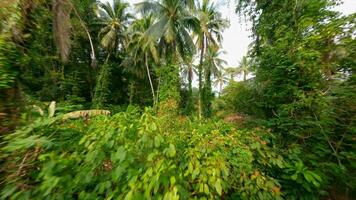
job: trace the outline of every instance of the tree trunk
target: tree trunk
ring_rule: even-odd
[[[201,44],[201,48],[200,61],[198,71],[199,87],[199,92],[198,107],[198,111],[199,119],[203,118],[202,117],[202,97],[203,99],[202,90],[202,74],[203,68],[202,70],[203,65],[203,61],[205,45],[204,39],[203,37]]]
[[[192,99],[192,84],[193,74],[192,63],[189,63],[188,82],[189,86],[188,84],[189,89],[188,87],[189,93],[189,98]]]
[[[148,64],[147,53],[145,53],[145,62],[147,73],[149,80],[152,93],[153,99],[153,106],[155,106],[156,102],[155,93],[153,85],[150,74],[150,72]]]
[[[203,111],[204,117],[210,117],[211,115],[211,109],[212,95],[211,78],[211,69],[210,67],[206,67],[205,70],[205,78],[204,85],[203,89],[204,93],[202,101],[203,105]],[[208,38],[205,38],[205,46],[208,47]]]
[[[134,81],[131,80],[130,82],[129,89],[129,105],[133,105],[132,104],[134,93],[134,87],[135,89]]]
[[[157,110],[158,108],[159,98],[160,92],[159,94],[160,89],[161,79],[161,75],[159,75],[158,80],[157,90],[156,95],[156,101],[155,99],[156,105],[154,107],[155,112],[159,111]]]
[[[222,87],[223,83],[221,81],[219,91],[219,99],[221,95]]]

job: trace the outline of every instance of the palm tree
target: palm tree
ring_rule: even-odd
[[[223,68],[223,65],[228,63],[227,62],[221,58],[221,54],[226,53],[223,51],[219,51],[214,48],[209,48],[207,51],[205,58],[205,62],[206,70],[205,69],[206,75],[205,77],[206,81],[212,80],[211,79],[211,75],[216,76],[218,75]]]
[[[230,83],[234,81],[234,77],[239,74],[239,73],[237,69],[239,68],[233,67],[227,67],[229,68],[225,68],[225,70],[226,74],[230,76]]]
[[[125,31],[129,23],[129,19],[133,16],[126,12],[129,5],[128,3],[124,3],[120,0],[114,0],[112,6],[109,2],[103,3],[98,3],[98,24],[103,26],[98,36],[101,38],[100,44],[107,52],[107,57],[105,61],[100,70],[97,82],[95,88],[93,103],[95,107],[101,107],[106,102],[110,92],[109,89],[111,69],[107,62],[109,58],[112,51],[115,51],[124,46],[124,40],[126,36]]]
[[[123,64],[127,66],[130,71],[136,74],[140,75],[141,70],[136,68],[135,70],[132,66],[145,66],[150,85],[153,99],[153,104],[156,105],[156,97],[150,72],[149,64],[148,63],[150,59],[157,63],[159,62],[159,57],[156,42],[153,38],[146,34],[146,32],[152,24],[153,20],[152,16],[149,16],[142,19],[135,21],[130,28],[131,37],[128,46],[129,52],[131,52],[128,57],[125,58]]]
[[[190,59],[187,59],[187,60],[183,66],[182,71],[183,77],[187,77],[188,81],[188,99],[186,105],[186,110],[188,114],[193,112],[194,108],[193,95],[192,85],[193,77],[194,73],[196,73],[193,62],[193,57],[190,57]]]
[[[206,56],[204,64],[205,64],[205,81],[203,91],[203,95],[204,114],[206,117],[210,117],[211,113],[211,102],[213,98],[213,96],[211,84],[211,76],[213,75],[214,77],[218,76],[222,68],[223,69],[222,65],[227,63],[226,62],[226,61],[220,58],[220,56],[223,52],[222,51],[218,51],[215,47],[211,47],[207,49],[207,51]]]
[[[215,77],[214,85],[215,87],[219,87],[219,97],[220,97],[222,90],[223,85],[227,84],[228,82],[228,78],[226,77],[226,73],[224,69],[221,69],[217,75]]]
[[[153,38],[160,41],[161,47],[165,47],[166,52],[167,56],[171,54],[176,55],[177,52],[182,58],[186,58],[186,55],[192,55],[194,51],[194,46],[191,36],[190,38],[189,30],[193,28],[195,22],[193,17],[190,14],[187,9],[187,1],[175,0],[161,0],[159,1],[145,1],[141,3],[136,4],[136,8],[141,11],[142,15],[151,14],[157,19],[155,23],[147,30],[147,34]]]
[[[248,75],[250,71],[248,70],[250,69],[249,62],[246,56],[243,56],[242,60],[240,62],[239,66],[236,70],[237,75],[238,74],[241,74],[242,72],[243,76],[243,81],[246,81],[247,75]]]
[[[228,26],[228,21],[222,18],[220,13],[216,11],[218,10],[213,3],[210,3],[210,0],[202,0],[204,1],[200,5],[199,0],[197,4],[196,15],[199,21],[199,28],[196,34],[196,41],[198,49],[200,49],[200,62],[198,70],[199,88],[199,117],[201,117],[203,96],[202,93],[203,82],[202,78],[203,74],[203,64],[204,54],[209,46],[213,46],[218,49],[222,39],[221,31]],[[207,73],[210,74],[210,72]]]
[[[129,24],[130,19],[134,17],[126,11],[130,4],[125,3],[120,0],[114,0],[112,6],[109,2],[103,3],[99,3],[98,6],[99,6],[98,13],[99,20],[98,24],[103,26],[99,34],[100,39],[101,37],[100,43],[103,48],[109,52],[118,48],[122,47],[122,43],[126,35],[125,32]],[[120,45],[121,42],[121,46]]]
[[[189,30],[193,29],[196,20],[192,17],[188,11],[188,5],[189,1],[173,0],[162,0],[158,1],[146,1],[136,4],[136,8],[144,15],[150,14],[157,19],[155,22],[145,33],[154,41],[158,41],[161,52],[165,56],[166,65],[170,67],[163,78],[162,83],[166,85],[170,85],[170,87],[162,87],[162,91],[166,89],[176,91],[170,91],[160,92],[160,94],[170,94],[162,98],[171,98],[173,94],[180,94],[175,86],[177,79],[179,82],[179,71],[173,64],[178,64],[180,59],[185,60],[194,53],[195,48],[191,37],[189,33]],[[169,77],[168,73],[175,77]]]

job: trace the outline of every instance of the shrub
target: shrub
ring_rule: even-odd
[[[277,199],[282,197],[281,185],[273,176],[272,169],[280,169],[285,166],[283,159],[272,145],[269,132],[259,130],[237,130],[232,126],[221,121],[207,121],[203,124],[187,119],[183,119],[174,127],[170,129],[163,125],[169,120],[179,120],[175,119],[159,118],[152,116],[148,110],[141,115],[136,109],[130,111],[122,112],[110,117],[99,117],[88,119],[68,121],[61,121],[60,117],[37,121],[33,125],[17,131],[6,138],[7,145],[1,149],[1,153],[4,163],[2,167],[2,172],[5,178],[0,198],[19,199],[168,199],[219,199],[223,198],[240,199]]]

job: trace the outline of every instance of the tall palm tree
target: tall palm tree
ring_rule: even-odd
[[[188,83],[188,99],[186,105],[186,113],[188,114],[192,113],[194,109],[193,92],[192,87],[193,77],[194,73],[196,73],[194,64],[193,63],[193,57],[192,57],[186,61],[182,68],[182,71],[183,77],[187,77]]]
[[[224,69],[221,69],[217,75],[215,77],[214,85],[215,87],[219,87],[219,95],[218,93],[219,97],[220,97],[222,90],[223,85],[227,84],[228,82],[228,78],[225,76],[227,75]]]
[[[226,64],[226,61],[220,58],[221,54],[223,53],[222,51],[218,51],[215,47],[211,47],[207,49],[207,53],[206,53],[204,65],[205,65],[205,73],[204,75],[205,79],[203,91],[203,102],[202,100],[204,107],[203,109],[205,117],[210,117],[211,113],[211,102],[213,98],[213,96],[211,84],[211,76],[213,75],[214,77],[218,76],[220,72],[223,68],[223,64]]]
[[[205,77],[206,81],[212,80],[211,79],[211,75],[216,76],[218,75],[223,68],[223,64],[224,65],[228,63],[223,59],[221,58],[221,54],[226,53],[223,51],[219,51],[212,47],[208,49],[205,57],[205,61],[206,71],[205,69],[206,75]]]
[[[164,97],[165,98],[171,98],[172,94],[179,94],[178,89],[175,85],[178,84],[175,80],[179,80],[179,70],[175,68],[174,64],[179,64],[179,60],[185,60],[194,53],[195,47],[189,32],[191,30],[195,27],[196,21],[191,15],[188,10],[188,5],[189,1],[173,0],[161,0],[157,1],[146,1],[136,4],[136,7],[143,15],[152,14],[156,19],[155,23],[145,32],[148,36],[159,43],[160,51],[164,57],[167,65],[172,72],[167,73],[171,75],[168,75],[162,76],[162,83],[170,87],[162,87],[162,90],[173,90],[159,93],[163,95],[164,93],[171,94]],[[168,77],[171,76],[175,77]]]
[[[109,90],[110,78],[110,67],[107,62],[112,52],[124,47],[125,43],[125,38],[126,36],[125,31],[128,27],[129,21],[132,17],[127,11],[129,4],[125,3],[120,0],[114,0],[112,6],[109,2],[103,3],[98,3],[98,7],[97,11],[98,17],[98,24],[103,26],[98,36],[101,38],[100,44],[107,52],[107,57],[105,61],[100,70],[97,82],[95,88],[93,103],[95,107],[102,107],[104,102],[106,102],[110,92]]]
[[[202,111],[202,105],[203,97],[202,93],[203,83],[202,76],[203,78],[203,69],[204,55],[207,50],[209,46],[213,46],[216,48],[218,48],[222,40],[222,32],[228,25],[228,21],[222,18],[220,13],[217,10],[216,6],[208,0],[203,0],[201,4],[197,1],[196,11],[196,15],[198,19],[199,23],[199,28],[196,34],[196,42],[197,46],[200,51],[200,61],[198,70],[199,88],[199,117],[201,117]]]
[[[249,62],[246,56],[243,56],[242,60],[240,61],[239,66],[236,70],[237,74],[243,74],[243,81],[246,81],[247,77],[247,75],[248,75],[250,71],[248,70],[250,69]]]
[[[123,63],[130,71],[134,71],[136,74],[140,75],[141,70],[136,68],[135,70],[132,66],[142,67],[140,66],[145,66],[151,89],[153,99],[153,103],[155,106],[156,97],[151,76],[151,71],[149,65],[149,60],[153,60],[155,63],[159,63],[159,57],[156,42],[153,38],[144,33],[149,29],[153,22],[152,16],[148,16],[146,17],[135,21],[130,28],[131,38],[130,36],[130,41],[128,45],[129,52],[132,52],[125,59]]]

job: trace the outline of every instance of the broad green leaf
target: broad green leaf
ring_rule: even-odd
[[[218,178],[214,185],[215,188],[217,192],[221,197],[222,194],[222,189],[221,180],[219,179]]]

